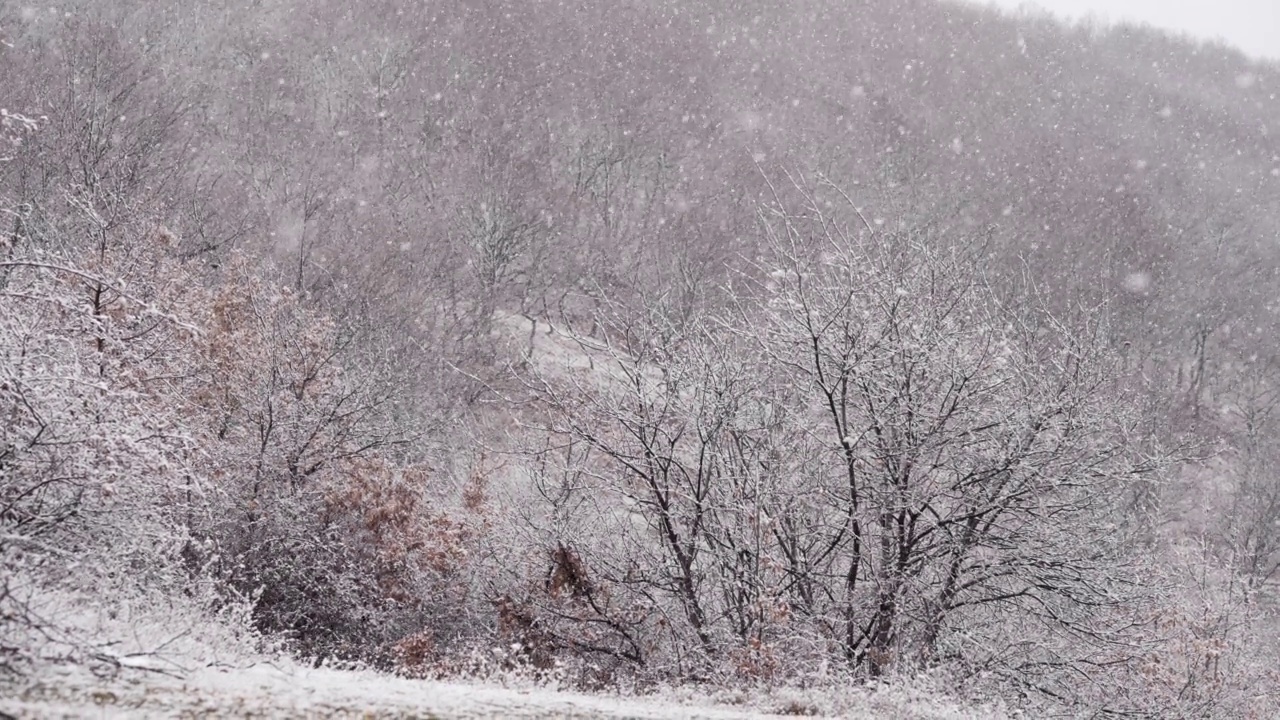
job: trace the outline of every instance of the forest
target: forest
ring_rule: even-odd
[[[1075,24],[938,0],[564,0],[69,1],[41,8],[0,0],[0,689],[61,662],[120,666],[93,623],[157,616],[222,628],[247,646],[272,647],[310,664],[346,663],[413,678],[462,679],[515,671],[587,691],[659,687],[849,687],[930,678],[962,704],[995,701],[1034,717],[1266,718],[1280,713],[1280,290],[1280,65],[1142,27]]]

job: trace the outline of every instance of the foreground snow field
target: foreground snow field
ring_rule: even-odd
[[[719,719],[811,715],[819,709],[789,697],[746,700],[753,708],[710,704],[709,700],[654,700],[595,696],[538,689],[517,689],[486,685],[418,681],[365,672],[303,668],[284,669],[265,664],[243,669],[205,669],[179,677],[136,669],[106,681],[81,671],[50,675],[38,682],[30,682],[0,701],[0,718],[357,718],[363,719],[572,718],[692,718]],[[945,704],[936,705],[923,698],[877,698],[874,694],[857,701],[858,707],[840,708],[839,716],[851,718],[985,718]]]
[[[409,679],[372,671],[319,668],[299,664],[248,629],[248,608],[227,607],[216,619],[200,613],[198,599],[189,605],[160,598],[133,597],[127,602],[103,603],[81,593],[48,589],[30,603],[43,617],[59,619],[59,623],[6,638],[16,646],[29,648],[32,661],[18,677],[0,671],[0,720],[60,718],[316,718],[468,720],[472,718],[703,718],[710,720],[735,718],[817,716],[863,719],[924,720],[992,720],[1002,716],[988,709],[965,709],[928,689],[903,686],[853,689],[834,680],[819,690],[782,689],[749,691],[669,689],[657,697],[621,697],[555,691],[518,676],[499,676],[491,682],[435,682]]]
[[[373,674],[332,670],[281,670],[266,665],[229,671],[207,670],[182,679],[163,676],[133,677],[132,681],[92,682],[69,678],[29,688],[22,698],[0,702],[0,709],[17,717],[188,718],[257,718],[280,717],[332,718],[576,718],[599,717],[657,718],[743,718],[743,713],[713,708],[686,708],[546,691],[416,681]]]

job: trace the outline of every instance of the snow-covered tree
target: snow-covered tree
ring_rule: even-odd
[[[1060,318],[1041,308],[1032,292],[1010,306],[986,283],[981,238],[948,234],[928,226],[880,230],[848,208],[849,225],[813,201],[799,211],[769,205],[761,216],[771,253],[741,289],[734,312],[677,325],[658,309],[637,318],[614,315],[604,345],[581,349],[596,360],[560,366],[554,357],[537,365],[529,384],[544,408],[552,441],[537,453],[539,489],[550,514],[543,545],[574,557],[574,603],[543,601],[565,647],[624,655],[638,664],[751,658],[758,668],[766,655],[801,663],[805,646],[815,667],[824,654],[872,676],[939,665],[990,671],[1054,695],[1070,695],[1080,667],[1136,662],[1127,633],[1143,594],[1128,543],[1142,519],[1124,516],[1136,480],[1161,468],[1135,437],[1137,418],[1097,312]]]

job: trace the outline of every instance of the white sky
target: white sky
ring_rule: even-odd
[[[1031,4],[1071,19],[1078,19],[1091,14],[1104,21],[1135,20],[1159,27],[1205,39],[1219,38],[1255,57],[1280,60],[1280,0],[1034,0]],[[1014,10],[1027,3],[1023,0],[984,0],[999,6]]]

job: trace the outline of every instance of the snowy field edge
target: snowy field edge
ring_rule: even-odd
[[[714,698],[675,690],[656,697],[623,697],[584,694],[529,687],[502,687],[494,684],[411,680],[373,672],[260,664],[245,668],[209,668],[177,676],[135,669],[125,670],[111,678],[97,677],[81,667],[50,670],[6,689],[0,702],[0,713],[16,718],[418,718],[424,720],[461,720],[471,718],[574,718],[717,719],[813,716],[856,718],[984,719],[998,716],[970,711],[920,696],[912,698],[899,691],[842,693],[842,702],[829,691],[821,691],[809,702],[796,692],[776,691],[760,696],[737,694],[741,707],[714,704]]]

